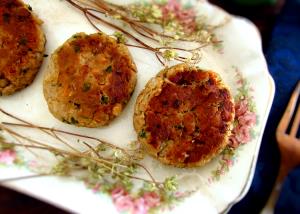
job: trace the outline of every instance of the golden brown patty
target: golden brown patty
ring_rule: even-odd
[[[154,78],[149,81],[144,89],[139,96],[136,103],[134,117],[134,127],[138,134],[138,139],[149,153],[160,160],[161,162],[179,167],[186,167],[199,166],[205,164],[215,156],[221,152],[228,143],[228,137],[231,132],[232,125],[234,118],[234,103],[229,91],[224,85],[217,74],[211,71],[204,71],[196,67],[190,67],[185,64],[180,64],[162,71]]]
[[[0,3],[0,95],[9,95],[31,84],[42,63],[45,44],[45,37],[40,27],[41,21],[36,16],[32,14],[30,7],[25,5],[19,0],[1,0]]]
[[[48,103],[49,109],[53,115],[61,121],[79,126],[92,127],[99,127],[107,124],[114,118],[119,115],[129,100],[134,90],[136,83],[136,67],[126,46],[122,44],[117,43],[116,40],[104,34],[99,33],[95,34],[87,35],[83,33],[78,33],[68,40],[59,48],[53,53],[44,82],[44,95]]]

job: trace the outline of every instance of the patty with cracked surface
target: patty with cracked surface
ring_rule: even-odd
[[[136,103],[134,115],[134,125],[135,129],[138,134],[138,139],[145,149],[148,152],[163,163],[179,167],[191,167],[204,165],[223,150],[228,143],[228,137],[230,136],[234,118],[234,103],[229,90],[220,79],[219,75],[211,71],[204,71],[197,67],[192,67],[186,64],[180,64],[161,71],[156,77],[151,79],[138,97]]]
[[[0,95],[10,95],[30,85],[34,79],[42,63],[45,47],[46,40],[43,32],[40,26],[42,22],[33,14],[30,6],[26,5],[21,0],[1,0],[0,3]]]
[[[98,127],[106,125],[113,119],[120,114],[129,100],[134,90],[136,83],[136,75],[137,71],[136,66],[127,48],[124,44],[119,43],[114,39],[102,33],[88,35],[84,33],[76,33],[52,54],[43,85],[44,94],[50,111],[56,118],[64,122],[78,126],[89,127]]]

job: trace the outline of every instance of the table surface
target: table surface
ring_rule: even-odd
[[[254,22],[260,30],[263,40],[263,45],[265,49],[268,44],[269,39],[276,17],[285,1],[283,0],[279,0],[275,6],[267,6],[251,8],[246,8],[228,3],[228,1],[214,0],[209,1],[223,8],[233,14],[244,16],[248,18]],[[68,212],[59,209],[53,206],[33,198],[9,189],[0,186],[0,213],[23,213],[30,214],[43,213],[45,214],[50,213],[63,214]]]

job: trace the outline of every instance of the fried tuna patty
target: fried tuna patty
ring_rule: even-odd
[[[45,46],[45,36],[40,27],[41,21],[31,12],[32,8],[24,4],[19,0],[1,0],[0,3],[0,95],[9,95],[28,86],[34,79],[42,63]]]
[[[107,124],[114,118],[120,114],[132,95],[136,84],[136,67],[126,46],[117,42],[116,40],[102,33],[87,35],[83,33],[79,33],[74,35],[53,53],[49,67],[44,80],[44,94],[50,111],[58,120],[78,126],[91,127],[99,127]]]
[[[180,64],[161,71],[156,77],[151,79],[138,97],[135,108],[134,119],[134,125],[135,129],[138,134],[138,139],[142,144],[147,152],[158,159],[163,163],[179,167],[187,167],[200,166],[206,163],[222,151],[228,143],[228,138],[231,132],[234,115],[234,105],[232,97],[229,90],[222,82],[219,76],[215,73],[211,71],[205,71],[195,67],[191,67],[185,64]]]

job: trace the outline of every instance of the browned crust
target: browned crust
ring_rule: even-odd
[[[228,138],[231,133],[232,125],[234,118],[234,103],[229,91],[216,73],[211,71],[204,71],[199,68],[190,66],[186,64],[180,64],[161,71],[158,75],[150,80],[138,97],[136,103],[134,113],[134,127],[138,135],[138,139],[148,153],[164,163],[178,167],[189,167],[202,166],[208,162],[222,151],[228,143]],[[203,93],[198,96],[186,96],[186,98],[178,98],[179,105],[171,108],[169,103],[162,108],[160,104],[157,100],[165,98],[171,102],[173,95],[179,96],[188,89],[194,93]],[[214,117],[206,114],[205,118],[201,114],[195,113],[200,111],[212,114],[213,109],[211,104],[214,104],[214,100],[208,105],[208,96],[213,97],[212,94],[216,94],[215,104],[220,106],[220,103],[224,103],[225,107],[218,107]],[[191,75],[198,75],[200,79],[191,81],[191,85],[183,83],[177,82],[178,76]],[[203,99],[193,106],[194,110],[188,109],[184,110],[185,107],[192,103],[191,98]],[[204,88],[209,83],[216,88],[212,91],[208,91]],[[211,134],[202,133],[194,127],[198,126],[206,132]],[[210,118],[204,126],[202,122],[206,118]],[[181,124],[179,128],[173,125],[178,123]],[[203,90],[196,89],[203,86]],[[205,92],[209,92],[206,97]],[[167,94],[165,90],[169,90]],[[223,119],[220,121],[221,115]],[[156,124],[157,128],[152,124]],[[177,132],[177,128],[181,129]]]
[[[24,88],[32,83],[42,63],[46,40],[43,32],[40,26],[42,22],[31,12],[31,8],[19,0],[1,0],[0,3],[0,74],[0,95],[10,95]]]
[[[106,125],[113,119],[120,114],[132,95],[136,84],[136,75],[137,69],[126,46],[122,44],[117,43],[116,40],[104,34],[99,33],[88,35],[84,33],[77,33],[69,39],[53,53],[44,82],[44,95],[47,101],[50,112],[61,121],[79,126],[90,127],[98,127]]]

